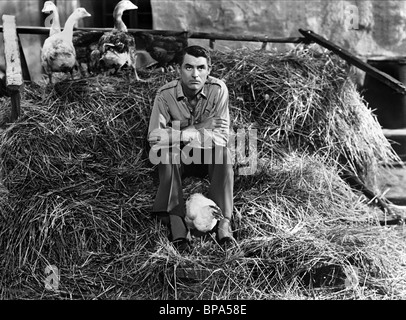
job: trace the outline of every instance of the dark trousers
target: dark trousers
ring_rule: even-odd
[[[208,197],[214,201],[221,209],[225,217],[231,219],[233,210],[233,193],[234,177],[232,161],[230,151],[225,147],[216,147],[212,149],[189,149],[192,151],[185,156],[186,161],[172,161],[176,163],[163,164],[163,163],[158,164],[159,178],[159,186],[153,207],[153,212],[168,212],[181,217],[185,217],[185,209],[182,184],[182,179],[188,176],[194,176],[203,177],[208,174],[210,183]],[[200,159],[199,163],[194,163],[188,164],[193,159]],[[186,155],[185,148],[182,148],[183,155]],[[168,151],[171,157],[174,151]]]

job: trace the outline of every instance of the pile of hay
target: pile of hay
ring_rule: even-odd
[[[192,253],[180,255],[167,240],[167,231],[154,223],[149,214],[157,187],[147,153],[146,134],[151,107],[157,89],[176,75],[156,72],[143,73],[151,82],[139,83],[125,76],[99,76],[82,80],[61,82],[53,87],[32,84],[25,88],[21,119],[5,129],[0,138],[0,170],[3,188],[0,204],[0,294],[1,298],[120,299],[172,299],[369,298],[404,298],[406,291],[404,234],[399,229],[380,227],[371,208],[339,178],[344,153],[350,167],[366,166],[372,174],[380,162],[398,160],[383,135],[375,118],[362,101],[349,77],[348,69],[339,59],[300,48],[288,54],[280,55],[242,50],[231,53],[213,52],[214,75],[225,80],[229,88],[234,129],[258,129],[258,166],[255,174],[243,176],[236,174],[234,222],[236,246],[225,251],[213,241],[197,238]],[[54,264],[60,271],[59,291],[47,290],[43,282],[48,279],[44,268]],[[207,190],[207,180],[188,179],[184,195]],[[192,281],[182,278],[182,268],[195,271],[202,281]]]
[[[240,51],[229,53],[217,53],[216,75],[225,80],[231,92],[234,118],[233,125],[243,127],[250,123],[260,131],[260,140],[266,144],[264,151],[278,154],[280,150],[303,152],[320,155],[330,163],[348,166],[367,180],[367,174],[375,175],[379,163],[398,160],[383,134],[374,114],[366,106],[356,89],[349,66],[342,60],[333,55],[321,54],[302,49],[288,54],[266,54],[259,52]]]

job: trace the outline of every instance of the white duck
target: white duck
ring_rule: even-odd
[[[138,9],[138,7],[128,0],[121,0],[116,6],[113,13],[114,21],[114,28],[109,32],[104,33],[98,42],[98,48],[91,52],[92,69],[97,69],[101,61],[104,65],[106,69],[115,69],[116,72],[126,65],[133,69],[135,76],[138,81],[141,80],[138,75],[136,69],[136,65],[137,55],[135,41],[134,37],[128,33],[128,30],[122,19],[123,11]]]
[[[52,22],[50,27],[50,31],[49,35],[51,36],[57,33],[61,33],[60,20],[58,10],[55,4],[51,1],[46,1],[44,4],[42,11],[43,13],[50,14],[50,16],[48,16],[46,21],[51,20]]]
[[[49,77],[50,84],[52,81],[52,72],[59,72],[70,73],[73,79],[73,68],[77,65],[76,58],[76,52],[72,41],[73,35],[73,28],[79,19],[92,16],[83,8],[77,8],[68,18],[65,24],[63,31],[59,33],[56,33],[46,39],[43,45],[41,53],[41,62],[45,72]]]
[[[189,198],[186,202],[186,213],[185,222],[189,229],[196,229],[201,232],[208,232],[212,230],[216,225],[218,220],[220,220],[224,217],[220,208],[216,204],[213,200],[207,198],[200,193],[195,193],[189,197]]]

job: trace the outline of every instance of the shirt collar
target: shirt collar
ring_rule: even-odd
[[[185,96],[182,87],[180,79],[179,79],[177,84],[176,91],[176,96],[177,100],[180,100],[185,98]],[[206,84],[208,83],[208,79],[199,93],[198,95],[200,99],[200,95],[201,96],[207,99],[207,88]]]

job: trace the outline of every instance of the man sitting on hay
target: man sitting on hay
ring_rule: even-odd
[[[150,119],[148,134],[148,139],[151,146],[150,159],[152,163],[158,164],[159,178],[159,185],[152,211],[158,220],[169,226],[171,240],[181,252],[189,247],[187,236],[188,230],[185,223],[185,209],[182,186],[182,178],[192,175],[203,177],[208,173],[210,181],[208,197],[216,203],[221,210],[224,217],[217,224],[217,239],[221,245],[230,242],[233,238],[230,226],[233,208],[233,190],[234,178],[230,151],[227,146],[230,123],[228,90],[224,82],[209,75],[211,70],[211,57],[207,50],[199,46],[189,46],[183,52],[180,64],[180,78],[170,82],[159,89],[155,99]]]

